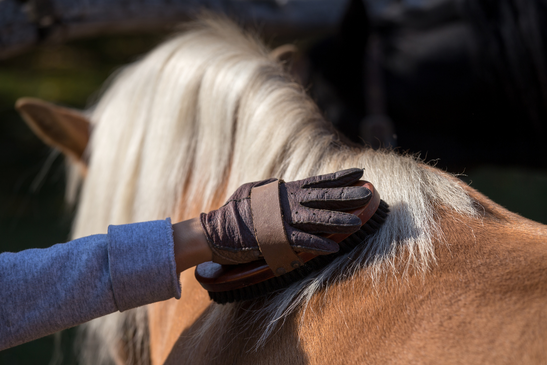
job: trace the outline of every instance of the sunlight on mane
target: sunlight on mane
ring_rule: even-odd
[[[407,267],[423,271],[435,262],[433,240],[442,241],[432,206],[441,205],[465,215],[475,215],[471,200],[460,185],[440,173],[425,167],[412,156],[401,156],[389,151],[375,151],[346,144],[323,118],[314,103],[283,69],[282,65],[270,57],[266,48],[254,37],[246,34],[229,21],[208,17],[192,25],[190,30],[163,43],[141,60],[123,69],[114,80],[92,112],[93,132],[89,173],[83,184],[74,232],[75,237],[104,232],[108,225],[173,217],[174,221],[191,218],[201,212],[216,208],[242,183],[273,177],[293,180],[353,167],[365,168],[364,178],[372,182],[391,208],[391,214],[382,229],[369,239],[351,269],[358,276],[363,265],[375,267],[372,280],[389,267],[399,248],[403,248],[408,257]],[[256,346],[263,344],[282,317],[295,310],[302,310],[313,295],[339,270],[350,261],[342,257],[323,270],[288,288],[281,294],[272,297],[260,312],[265,331]],[[88,331],[101,339],[102,362],[114,353],[115,339],[132,321],[144,339],[146,323],[142,308],[128,313],[118,313],[98,320],[87,326]],[[233,315],[236,305],[215,305],[205,322],[217,326],[219,316]]]

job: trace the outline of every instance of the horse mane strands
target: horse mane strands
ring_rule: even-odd
[[[378,188],[384,200],[390,204],[392,213],[383,228],[371,238],[353,270],[358,275],[363,264],[376,267],[374,276],[387,272],[398,249],[402,247],[409,254],[408,266],[423,271],[434,261],[433,239],[440,238],[432,204],[440,204],[461,214],[476,215],[471,199],[459,184],[420,164],[411,156],[401,156],[347,145],[321,116],[317,108],[300,85],[296,84],[257,39],[244,33],[232,23],[223,19],[207,17],[191,26],[190,30],[163,43],[141,60],[121,71],[94,109],[91,117],[95,127],[91,142],[90,167],[82,188],[79,208],[74,228],[74,237],[103,232],[108,225],[165,218],[171,216],[176,220],[189,219],[201,212],[216,208],[241,184],[274,176],[292,180],[352,167],[365,168],[365,177]],[[265,327],[259,345],[265,341],[274,329],[278,319],[298,308],[302,308],[317,291],[347,260],[341,258],[313,276],[291,286],[283,293],[272,298],[259,313]],[[97,323],[116,323],[112,326],[88,325],[89,332],[101,339],[103,328],[116,328],[120,339],[127,330],[129,316],[133,316],[134,332],[142,335],[134,341],[141,346],[146,337],[146,322],[139,316],[125,312],[99,319]],[[223,307],[213,306],[202,328],[201,335],[216,325],[217,312],[226,313],[237,309],[238,304]],[[116,341],[103,342],[103,351],[113,353]]]

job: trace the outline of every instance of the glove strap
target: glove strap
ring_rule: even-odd
[[[282,212],[279,197],[279,185],[280,181],[277,180],[270,183],[260,186],[252,188],[251,193],[251,208],[255,235],[261,252],[266,262],[272,271],[276,276],[280,276],[301,266],[303,262],[294,252],[287,238],[283,223]]]

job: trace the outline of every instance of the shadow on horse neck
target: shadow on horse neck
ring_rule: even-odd
[[[247,34],[228,21],[209,17],[192,25],[189,30],[161,44],[147,56],[119,72],[90,115],[94,124],[88,172],[82,190],[73,235],[80,236],[101,232],[107,225],[172,217],[174,221],[195,217],[201,212],[217,208],[240,184],[273,176],[290,180],[352,167],[364,168],[364,177],[373,183],[392,210],[383,228],[368,239],[359,251],[339,258],[330,265],[282,291],[255,301],[221,306],[212,303],[189,269],[180,275],[182,297],[100,319],[84,327],[88,341],[83,353],[89,362],[128,362],[223,364],[402,362],[492,362],[497,359],[487,346],[498,345],[499,356],[533,356],[538,348],[523,331],[531,325],[544,343],[546,337],[535,315],[545,320],[543,309],[545,287],[539,276],[547,266],[545,244],[546,228],[508,212],[456,179],[409,156],[355,146],[342,139],[322,117],[314,103],[257,39]],[[464,348],[473,348],[464,358],[462,354]]]

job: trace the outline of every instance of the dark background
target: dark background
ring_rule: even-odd
[[[0,252],[45,247],[68,240],[73,210],[64,203],[64,157],[54,153],[31,133],[12,106],[19,97],[32,96],[75,108],[83,108],[90,103],[108,76],[121,65],[132,61],[162,40],[165,34],[110,37],[76,42],[60,46],[48,46],[0,63]],[[464,174],[461,178],[483,193],[510,210],[537,221],[547,223],[547,171],[522,167],[517,164],[506,166],[483,165],[477,160],[471,170],[456,166],[451,172]],[[73,349],[75,329],[63,331],[62,336],[54,335],[0,352],[0,364],[77,364]],[[416,151],[429,160],[439,158],[424,150]]]

